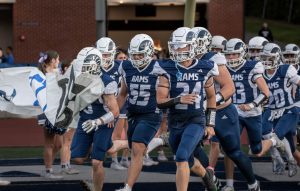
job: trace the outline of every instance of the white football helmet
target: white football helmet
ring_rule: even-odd
[[[93,47],[85,47],[87,48],[83,48],[78,54],[76,60],[77,64],[79,64],[83,67],[81,67],[81,72],[84,73],[89,73],[95,75],[101,75],[101,71],[100,67],[102,62],[102,57],[101,52],[97,49]]]
[[[299,46],[298,46],[295,44],[287,44],[284,48],[282,52],[282,54],[284,59],[284,63],[288,64],[297,65],[300,63],[300,50]]]
[[[281,63],[281,50],[279,46],[277,44],[273,43],[269,43],[264,46],[263,50],[260,55],[260,60],[263,64],[265,69],[276,69]]]
[[[241,65],[245,62],[246,50],[246,46],[244,42],[240,39],[236,38],[233,38],[228,41],[227,41],[224,52],[225,56],[226,56],[227,64],[230,68],[236,68]],[[229,55],[233,55],[231,54],[239,54],[238,58],[233,58],[235,59],[228,58]]]
[[[217,49],[221,50],[221,52],[223,52],[225,48],[227,41],[223,36],[221,36],[215,35],[217,36],[213,36],[212,39],[211,45],[210,47],[211,51],[213,51]]]
[[[249,40],[248,47],[248,51],[247,55],[250,59],[258,61],[260,57],[260,54],[263,49],[263,48],[269,41],[263,37],[259,36],[255,36],[257,37],[254,37]]]
[[[196,56],[206,54],[204,53],[208,52],[211,44],[212,39],[212,35],[210,33],[206,28],[202,27],[195,27],[191,29],[195,34],[197,46],[195,49]]]
[[[131,39],[130,44],[128,50],[129,57],[132,63],[135,67],[139,68],[143,67],[147,65],[151,62],[153,54],[154,54],[154,43],[152,39],[149,35],[145,34],[137,34]],[[139,58],[139,55],[143,55],[142,58]]]
[[[193,59],[195,57],[195,53],[196,41],[195,34],[190,28],[186,27],[180,27],[173,32],[169,41],[168,40],[168,45],[170,56],[171,59],[176,62],[181,63],[181,62]],[[185,47],[185,50],[178,50],[180,49],[184,49]]]
[[[108,68],[113,64],[115,55],[116,53],[116,46],[112,39],[107,37],[102,37],[96,42],[96,46],[99,51],[101,52],[102,56],[102,64],[101,66],[105,68]]]

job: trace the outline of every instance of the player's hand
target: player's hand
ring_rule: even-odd
[[[108,128],[113,128],[114,126],[114,121],[113,121],[111,122],[110,122],[107,124]]]
[[[252,110],[252,106],[251,108],[250,104],[241,104],[238,106],[239,108],[240,109],[245,112],[245,111],[249,111]]]
[[[95,129],[95,132],[98,128],[98,125],[96,120],[89,120],[85,121],[82,125],[82,129],[87,133],[89,133]]]
[[[210,139],[212,138],[213,135],[214,137],[215,133],[214,128],[209,126],[207,126],[205,130],[205,138],[209,140]]]
[[[180,99],[180,103],[183,104],[194,104],[199,97],[198,95],[194,94],[186,94],[188,95],[181,96]]]

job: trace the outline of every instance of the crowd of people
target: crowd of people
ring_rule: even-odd
[[[53,173],[52,166],[56,152],[61,152],[61,172],[65,174],[74,174],[80,172],[70,166],[70,159],[79,164],[90,158],[92,162],[92,178],[95,191],[102,191],[104,179],[103,162],[107,153],[112,156],[111,168],[118,170],[128,170],[125,186],[117,191],[132,191],[144,164],[148,166],[158,164],[149,157],[150,152],[158,148],[158,160],[163,161],[168,160],[161,146],[170,146],[176,163],[176,191],[187,191],[191,171],[200,177],[206,189],[210,191],[234,191],[234,165],[236,165],[244,177],[250,191],[260,191],[260,185],[255,176],[250,157],[241,150],[240,135],[243,129],[247,131],[249,143],[249,154],[261,157],[270,152],[274,173],[282,175],[287,171],[289,177],[295,176],[300,162],[300,153],[297,149],[297,141],[296,137],[300,103],[300,75],[299,65],[300,59],[300,48],[294,44],[289,44],[282,48],[260,36],[253,37],[247,44],[238,38],[226,39],[222,36],[212,36],[208,30],[202,27],[181,27],[173,31],[168,43],[169,59],[158,59],[152,38],[146,34],[137,34],[131,39],[127,52],[118,48],[111,38],[103,37],[98,40],[95,47],[86,47],[81,50],[74,61],[82,65],[82,72],[100,77],[104,85],[104,91],[101,97],[80,112],[78,121],[74,120],[68,129],[62,131],[49,123],[45,115],[39,116],[39,124],[44,127],[45,143],[44,156],[45,178],[62,179],[62,175]],[[58,68],[59,54],[53,50],[40,55],[39,68],[44,73],[52,72]],[[222,150],[225,158],[226,185],[222,185],[213,171]],[[209,156],[203,150],[203,142],[209,140],[211,144]],[[60,66],[64,73],[70,65],[69,61]],[[123,150],[122,159],[118,161],[117,151]]]

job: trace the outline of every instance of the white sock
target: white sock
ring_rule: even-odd
[[[133,189],[127,184],[125,184],[125,189],[126,187],[128,191],[131,191]]]
[[[232,187],[233,187],[234,180],[232,179],[226,179],[226,185]]]
[[[277,141],[276,140],[273,136],[270,140],[272,141],[272,146],[276,146]]]
[[[270,154],[273,159],[278,158],[280,157],[281,159],[281,156],[277,148],[273,146],[270,148]]]
[[[251,189],[255,188],[257,185],[257,181],[254,181],[256,182],[250,185],[248,183],[248,188]]]
[[[53,173],[53,168],[46,168],[46,173]]]
[[[156,148],[163,145],[163,140],[160,138],[153,138],[148,145],[147,150],[147,154],[154,150]]]
[[[293,161],[294,159],[294,158],[291,151],[290,145],[286,138],[284,138],[283,141],[285,149],[285,153],[288,160],[289,161]]]
[[[118,157],[112,157],[112,162],[118,163]]]

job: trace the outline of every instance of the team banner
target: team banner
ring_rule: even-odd
[[[99,98],[102,94],[104,90],[104,86],[102,81],[100,77],[88,74],[78,74],[74,68],[76,68],[74,63],[63,76],[58,77],[52,73],[46,75],[47,83],[47,107],[45,111],[44,111],[48,119],[55,127],[62,128],[67,128],[71,123],[73,118],[78,118],[79,111],[83,109],[92,103]]]
[[[79,111],[83,109],[99,98],[102,94],[104,90],[104,86],[100,77],[89,74],[81,74],[75,61],[63,76],[56,73],[48,73],[45,75],[35,67],[23,67],[0,69],[0,110],[6,111],[15,114],[35,116],[44,112],[51,124],[59,128],[66,128],[71,124],[73,117],[78,118]]]
[[[0,110],[19,115],[34,116],[41,114],[43,109],[38,105],[36,97],[30,86],[29,80],[29,76],[33,71],[38,70],[34,67],[17,67],[15,68],[8,68],[0,69]]]

